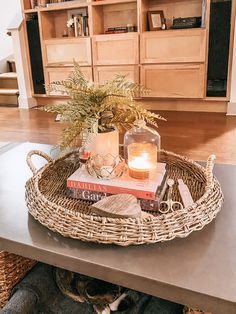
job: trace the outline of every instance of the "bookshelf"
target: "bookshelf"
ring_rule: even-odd
[[[210,8],[211,0],[125,0],[77,1],[70,1],[53,4],[47,7],[39,7],[31,8],[31,0],[22,0],[23,9],[25,20],[32,18],[32,15],[37,15],[39,28],[44,77],[46,86],[52,81],[65,79],[73,69],[73,60],[78,61],[87,78],[100,83],[112,78],[117,73],[125,75],[131,80],[142,84],[151,90],[150,94],[143,97],[144,102],[150,98],[157,99],[193,99],[206,100],[206,86],[208,58],[208,43]],[[67,33],[67,22],[70,16],[82,13],[86,11],[87,21],[87,33],[77,37]],[[178,17],[185,18],[198,16],[202,18],[201,28],[173,29],[173,18]],[[149,11],[163,11],[167,29],[158,31],[151,31],[147,16]]]

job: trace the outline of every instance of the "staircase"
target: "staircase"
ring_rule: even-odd
[[[4,73],[0,74],[0,106],[18,106],[18,100],[19,92],[16,72],[6,72],[8,73]]]

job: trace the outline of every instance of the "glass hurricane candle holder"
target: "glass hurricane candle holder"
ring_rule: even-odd
[[[137,121],[137,125],[133,128],[125,133],[124,140],[124,154],[127,165],[128,163],[129,173],[130,177],[141,180],[149,179],[154,169],[156,169],[159,158],[160,148],[160,135],[155,130],[150,128],[146,126],[145,122],[143,120]]]
[[[126,169],[126,164],[123,158],[119,155],[115,157],[110,154],[105,155],[100,155],[96,154],[98,155],[92,156],[90,157],[86,163],[86,168],[88,172],[91,176],[94,176],[100,179],[113,179],[122,176]]]

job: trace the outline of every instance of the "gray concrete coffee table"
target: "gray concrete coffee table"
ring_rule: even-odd
[[[225,201],[222,210],[214,221],[201,231],[193,233],[185,239],[177,239],[167,242],[150,245],[123,247],[102,245],[91,243],[84,243],[80,241],[62,237],[42,226],[28,214],[24,198],[25,189],[24,185],[26,180],[32,175],[26,163],[26,154],[33,149],[39,149],[49,153],[53,152],[50,146],[40,144],[24,143],[10,149],[0,155],[0,249],[41,261],[45,263],[105,280],[172,301],[193,306],[210,311],[215,314],[236,314],[236,308],[236,166],[230,165],[216,165],[214,171],[221,184],[225,197]],[[44,160],[37,161],[38,166],[42,166]]]

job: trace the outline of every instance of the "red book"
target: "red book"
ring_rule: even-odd
[[[158,163],[156,170],[152,174],[151,178],[147,180],[137,180],[130,177],[127,171],[122,177],[109,180],[96,178],[89,175],[85,167],[82,167],[76,170],[67,180],[67,188],[73,188],[83,190],[95,191],[104,193],[115,194],[120,194],[124,193],[131,194],[141,199],[155,200],[157,188],[161,185],[164,176],[166,172],[165,168],[166,164],[164,163]]]

